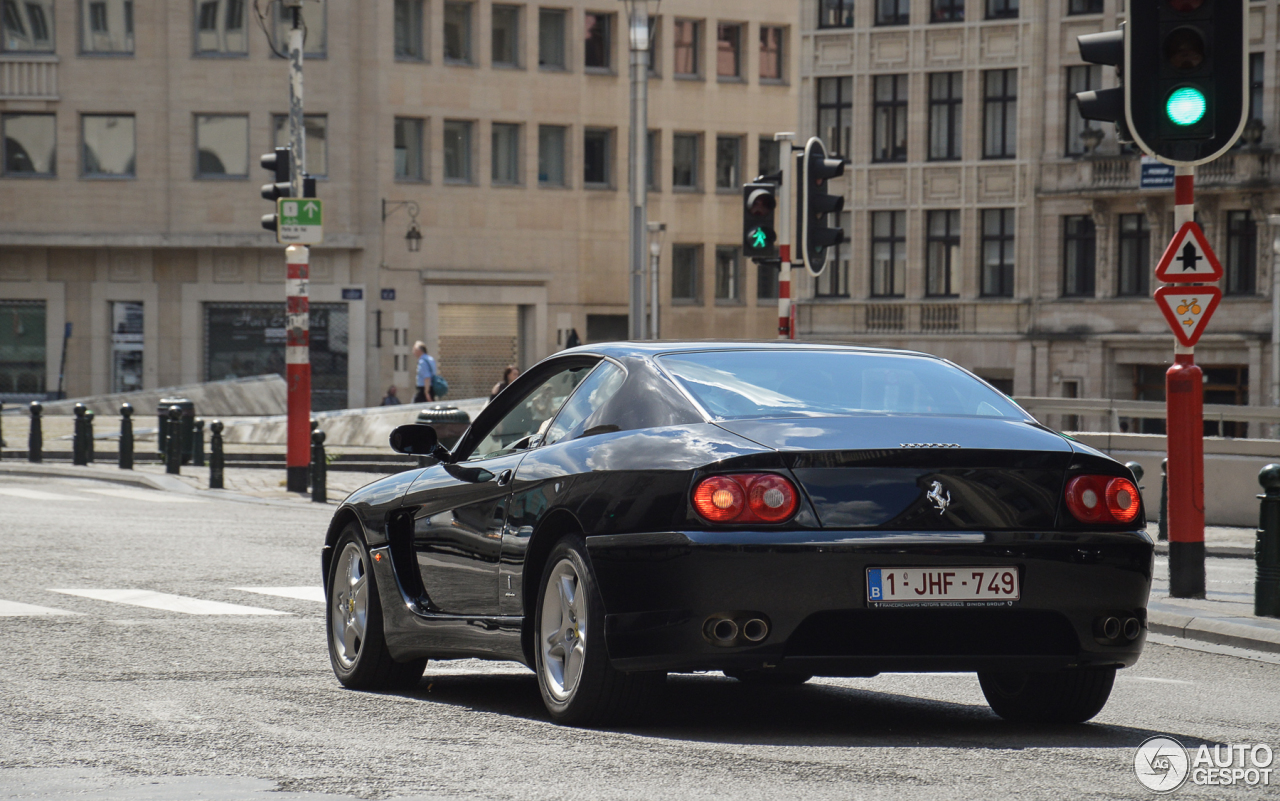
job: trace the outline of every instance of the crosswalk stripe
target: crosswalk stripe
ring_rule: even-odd
[[[158,503],[204,503],[203,499],[190,498],[170,492],[153,490],[127,489],[106,489],[94,488],[86,491],[103,495],[147,502]]]
[[[58,494],[31,489],[14,487],[0,487],[0,495],[4,495],[35,500],[59,502],[68,501],[89,501],[94,499],[79,496]]]
[[[77,615],[81,613],[0,599],[0,617],[48,616],[53,615]]]
[[[315,586],[304,586],[300,587],[233,587],[234,590],[273,596],[324,603],[326,599],[323,587]]]
[[[49,591],[70,595],[84,597],[96,600],[195,615],[285,615],[290,613],[273,610],[194,598],[145,590],[131,589],[52,589]]]

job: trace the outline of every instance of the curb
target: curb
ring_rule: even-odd
[[[1206,545],[1205,554],[1208,557],[1241,558],[1253,560],[1255,556],[1254,548],[1246,546],[1216,545]],[[1156,542],[1155,554],[1167,557],[1169,550],[1168,542]]]
[[[1159,602],[1151,602],[1148,606],[1148,628],[1151,632],[1204,642],[1237,647],[1252,650],[1280,653],[1280,619],[1218,616]]]

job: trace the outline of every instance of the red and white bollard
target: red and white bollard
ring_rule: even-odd
[[[288,492],[306,493],[308,488],[308,475],[311,445],[310,419],[311,415],[311,376],[309,358],[309,250],[306,246],[292,245],[286,249],[287,273],[286,288],[287,294],[286,315],[287,449],[286,457],[287,487]]]

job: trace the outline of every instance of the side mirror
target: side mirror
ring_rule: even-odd
[[[392,431],[389,438],[390,448],[399,453],[423,456],[431,456],[442,462],[449,462],[449,451],[438,443],[438,436],[434,428],[428,425],[415,423],[399,426]]]

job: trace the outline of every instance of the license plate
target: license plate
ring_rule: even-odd
[[[1020,599],[1019,570],[1015,567],[988,567],[904,567],[867,569],[867,600],[870,605],[915,605],[1006,606]]]

